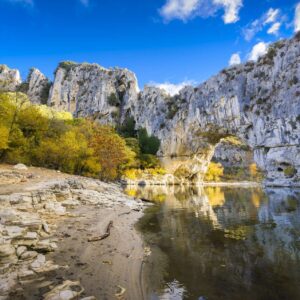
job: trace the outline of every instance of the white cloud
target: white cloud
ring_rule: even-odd
[[[239,11],[242,6],[242,0],[167,0],[164,6],[160,9],[160,13],[165,20],[169,21],[175,19],[179,19],[185,21],[189,19],[197,16],[204,17],[214,16],[217,11],[224,8],[224,12],[223,19],[225,24],[234,23],[239,20]]]
[[[241,64],[241,59],[239,53],[236,53],[232,54],[232,55],[229,61],[229,66],[231,66]]]
[[[234,23],[238,21],[239,19],[239,11],[242,6],[242,0],[214,0],[213,2],[217,5],[223,6],[225,11],[223,18],[225,24]]]
[[[169,94],[172,96],[173,96],[179,93],[180,90],[187,86],[194,85],[196,84],[195,81],[187,80],[180,83],[176,84],[174,84],[169,82],[161,83],[151,82],[147,85],[152,86],[154,86],[164,90]]]
[[[294,31],[296,32],[300,31],[300,3],[298,3],[298,6],[297,4],[295,12],[294,27]]]
[[[274,23],[270,28],[269,28],[267,32],[268,34],[272,34],[277,35],[279,30],[281,26],[281,23],[279,22]]]
[[[195,12],[198,7],[199,3],[199,0],[168,0],[166,4],[162,7],[160,12],[161,14],[166,20],[177,19],[185,20],[189,18]]]
[[[276,9],[270,8],[267,12],[263,14],[260,18],[255,20],[243,29],[243,33],[245,40],[250,41],[255,35],[261,31],[269,24],[271,24],[271,27],[268,31],[269,34],[275,34],[277,33],[281,25],[281,22],[277,22],[280,17],[280,13],[281,13],[280,9]],[[274,32],[269,32],[272,27],[272,30],[275,30]],[[275,25],[276,23],[280,23],[280,25]],[[277,32],[275,29],[278,27]],[[282,21],[282,16],[281,19]]]
[[[277,19],[280,13],[280,11],[281,10],[277,9],[270,8],[266,14],[266,15],[265,19],[264,24],[267,24],[274,23]]]
[[[249,55],[249,60],[256,61],[258,60],[258,58],[266,54],[268,49],[268,44],[263,42],[259,42],[258,44],[254,45],[250,54]]]

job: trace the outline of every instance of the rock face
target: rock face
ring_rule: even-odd
[[[253,149],[255,162],[266,172],[268,184],[281,185],[299,185],[300,169],[300,37],[297,36],[291,40],[281,41],[270,47],[269,52],[256,63],[250,62],[223,71],[197,87],[185,87],[176,97],[170,97],[160,90],[153,88],[146,88],[143,92],[140,99],[131,111],[139,126],[145,126],[149,132],[158,136],[162,141],[160,154],[166,166],[172,171],[178,172],[192,179],[201,179],[206,169],[207,163],[212,157],[216,145],[225,137],[232,135],[238,137]]]
[[[235,66],[225,70],[196,87],[188,86],[172,97],[159,88],[147,87],[139,93],[135,74],[125,69],[106,69],[94,64],[77,64],[69,62],[61,63],[57,68],[47,104],[57,109],[70,111],[76,116],[91,116],[102,123],[115,125],[121,123],[129,117],[133,117],[136,123],[136,128],[146,128],[149,134],[157,136],[161,141],[159,155],[166,169],[177,177],[197,182],[202,180],[216,147],[222,139],[231,135],[239,138],[253,150],[255,163],[266,172],[267,184],[282,185],[300,185],[300,33],[292,39],[280,41],[270,47],[268,53],[257,61]]]
[[[131,72],[125,69],[117,69],[119,68],[107,69],[103,68],[96,64],[77,64],[70,62],[64,62],[59,65],[55,73],[55,78],[53,86],[51,89],[48,104],[58,109],[69,111],[76,116],[84,117],[85,116],[92,116],[103,123],[116,124],[125,108],[136,102],[138,91],[136,76]]]
[[[27,81],[28,87],[27,94],[32,102],[38,104],[47,104],[48,99],[49,95],[49,91],[51,86],[51,84],[47,77],[43,74],[37,69],[36,68],[32,68],[28,76]]]
[[[213,158],[213,161],[220,163],[225,167],[239,167],[243,168],[247,167],[251,164],[254,163],[253,153],[249,147],[242,145],[234,145],[225,141],[224,141],[220,143],[219,143],[215,150]]]
[[[15,91],[17,88],[21,83],[21,79],[20,74],[18,70],[9,69],[6,65],[0,65],[0,90],[3,91]]]

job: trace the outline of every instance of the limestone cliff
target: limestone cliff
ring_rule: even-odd
[[[222,139],[231,135],[239,138],[253,150],[255,162],[266,172],[267,184],[290,185],[300,185],[300,33],[292,39],[280,41],[270,46],[268,53],[256,62],[248,62],[222,71],[197,87],[188,86],[172,97],[163,90],[150,86],[139,92],[135,75],[126,69],[106,69],[94,64],[79,64],[68,62],[61,63],[56,70],[54,82],[49,95],[48,104],[58,109],[71,111],[75,116],[91,116],[102,123],[115,124],[122,122],[129,117],[133,117],[137,128],[145,127],[149,134],[155,134],[161,141],[161,146],[158,154],[167,170],[178,177],[198,182],[202,180],[216,147]]]
[[[300,170],[300,38],[299,34],[291,40],[281,41],[271,46],[267,54],[256,62],[250,62],[223,71],[197,87],[185,87],[176,97],[170,97],[160,90],[155,88],[147,88],[143,91],[139,101],[132,109],[132,113],[137,121],[138,126],[145,126],[149,132],[158,136],[162,141],[160,153],[165,164],[171,171],[180,173],[192,179],[196,177],[201,179],[206,169],[207,161],[212,157],[215,147],[223,137],[230,135],[237,136],[252,148],[254,152],[254,159],[262,169],[266,171],[269,184],[290,185],[299,185]]]
[[[20,84],[21,82],[20,72],[18,70],[10,69],[5,65],[0,65],[0,90],[3,91],[15,91]]]
[[[58,67],[55,73],[55,78],[53,86],[51,89],[48,104],[58,109],[70,111],[77,116],[91,116],[104,123],[116,124],[126,106],[136,102],[138,92],[137,81],[135,75],[126,69],[112,68],[114,69],[106,69],[96,64],[77,64],[70,62],[63,62]]]
[[[37,69],[36,68],[32,68],[28,76],[27,81],[27,93],[30,99],[33,103],[42,104],[47,104],[49,95],[49,91],[51,84],[48,78]]]

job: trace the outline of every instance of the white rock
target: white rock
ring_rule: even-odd
[[[23,164],[20,163],[16,165],[13,167],[13,169],[18,170],[28,170],[27,166]]]
[[[21,253],[20,259],[25,260],[30,260],[35,258],[36,256],[37,258],[38,253],[35,251],[28,251],[24,252],[22,255]]]
[[[24,253],[27,251],[27,247],[25,246],[20,246],[18,247],[16,252],[18,257],[19,257]]]
[[[21,81],[20,72],[17,70],[10,69],[5,65],[0,65],[0,90],[8,91],[12,92],[16,90],[16,88],[20,85]]]

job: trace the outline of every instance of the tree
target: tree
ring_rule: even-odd
[[[139,143],[141,150],[143,154],[147,154],[156,155],[157,151],[158,152],[160,145],[160,141],[157,137],[153,136],[149,136],[146,129],[144,128],[143,128],[139,130],[138,135]]]
[[[207,173],[206,172],[204,180],[207,181],[212,181],[216,182],[220,181],[221,177],[223,176],[224,170],[222,164],[218,163],[211,162],[209,165]]]
[[[97,158],[102,168],[100,172],[100,178],[112,180],[117,178],[120,173],[121,169],[124,168],[132,163],[135,157],[134,152],[129,149],[126,145],[125,141],[111,128],[107,126],[99,126],[96,131],[96,132],[92,138],[91,146],[94,150],[94,154]]]
[[[7,149],[8,147],[8,142],[9,132],[8,128],[3,125],[0,125],[0,151],[4,149]]]

